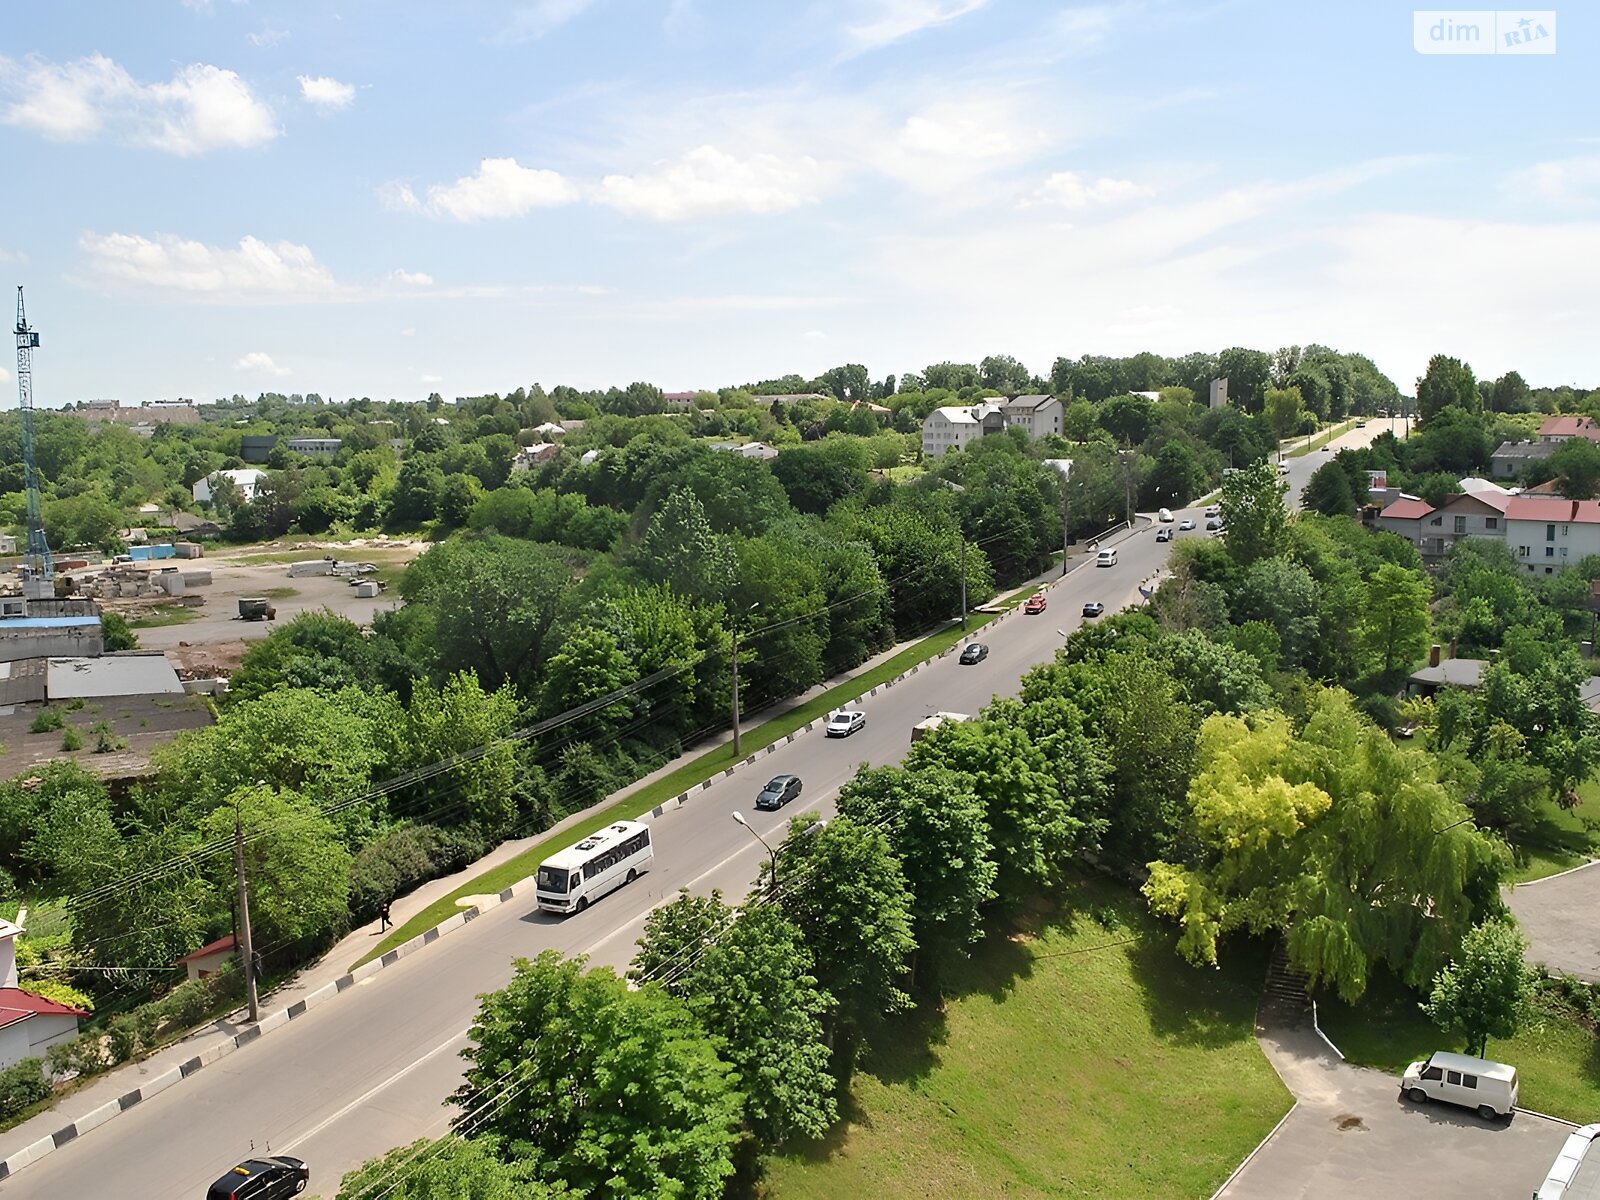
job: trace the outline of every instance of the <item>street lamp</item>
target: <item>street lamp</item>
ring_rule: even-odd
[[[759,606],[760,601],[752,602],[744,611],[736,614],[732,624],[732,704],[733,756],[736,761],[742,756],[741,743],[740,711],[739,652],[739,639],[740,627],[747,616]]]
[[[754,828],[749,823],[742,812],[735,810],[732,814],[733,820],[744,828],[761,843],[768,853],[771,861],[771,877],[770,890],[775,894],[777,887],[777,881],[778,861],[776,852]]]

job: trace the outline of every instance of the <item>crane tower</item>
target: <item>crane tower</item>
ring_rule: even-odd
[[[27,543],[21,569],[24,593],[28,599],[48,599],[54,596],[54,563],[42,523],[40,483],[35,457],[31,369],[32,350],[40,345],[39,335],[27,324],[22,288],[19,284],[15,333],[16,339],[27,513]]]

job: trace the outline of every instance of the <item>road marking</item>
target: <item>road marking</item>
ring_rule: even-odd
[[[464,1029],[421,1056],[385,1080],[376,1085],[299,1137],[280,1148],[280,1152],[286,1153],[308,1141],[432,1058],[466,1038],[469,1030]]]

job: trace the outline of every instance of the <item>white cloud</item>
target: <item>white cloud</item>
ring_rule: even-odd
[[[1103,177],[1088,182],[1076,172],[1055,172],[1020,202],[1023,207],[1042,206],[1057,206],[1073,209],[1084,209],[1147,198],[1154,195],[1154,189],[1129,180]]]
[[[847,26],[845,31],[857,53],[889,44],[926,29],[950,23],[985,6],[989,0],[870,0],[860,22]]]
[[[1559,207],[1579,208],[1592,206],[1600,197],[1600,157],[1589,156],[1544,162],[1512,173],[1505,182],[1505,190],[1514,199],[1534,198]]]
[[[0,367],[0,384],[5,384],[10,382],[12,377],[10,372],[6,368]]]
[[[448,185],[436,184],[428,188],[424,199],[419,200],[408,185],[396,181],[379,190],[384,202],[396,210],[450,218],[463,222],[521,216],[535,208],[567,204],[579,198],[578,187],[557,172],[523,167],[514,158],[482,159],[477,172]]]
[[[534,2],[521,5],[496,36],[496,41],[517,43],[541,38],[555,29],[580,15],[594,4],[596,0],[532,0]]]
[[[418,377],[420,382],[426,384],[436,384],[444,382],[444,377],[436,374],[425,374]]]
[[[416,334],[416,329],[413,327],[407,327],[401,331],[401,336],[408,338],[413,338]]]
[[[833,172],[808,155],[786,158],[770,154],[755,154],[741,158],[704,144],[653,172],[634,175],[606,175],[601,181],[595,199],[626,214],[667,221],[734,213],[776,213],[819,201],[827,191]]]
[[[292,373],[288,368],[276,364],[271,356],[264,352],[256,351],[245,354],[233,364],[235,371],[267,374],[275,376],[285,376]]]
[[[431,275],[421,272],[410,272],[403,269],[396,269],[390,273],[389,278],[392,282],[413,287],[428,287],[433,285],[434,280]]]
[[[171,292],[194,299],[287,301],[348,298],[351,294],[306,246],[285,241],[269,243],[248,235],[235,248],[216,247],[170,235],[153,238],[119,233],[102,235],[91,232],[82,235],[78,243],[87,256],[83,281],[103,289]]]
[[[301,75],[297,77],[301,90],[302,98],[306,101],[323,108],[338,109],[349,107],[354,99],[356,91],[354,85],[341,82],[330,77],[317,77]]]
[[[805,332],[801,335],[802,340],[813,341],[822,341],[827,339],[827,334],[822,331],[813,329]]]
[[[235,72],[206,64],[193,64],[179,69],[169,82],[141,83],[108,57],[95,55],[61,64],[30,58],[24,65],[0,56],[0,88],[13,97],[0,122],[34,130],[53,140],[84,141],[107,132],[126,144],[149,147],[188,157],[218,148],[252,147],[274,139],[279,133],[271,111]]]
[[[264,23],[260,30],[251,32],[247,36],[249,41],[258,48],[270,49],[276,47],[291,37],[289,31],[275,29]]]

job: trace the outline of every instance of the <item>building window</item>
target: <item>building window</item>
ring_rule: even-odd
[[[1554,558],[1554,547],[1548,545],[1545,549],[1545,558]]]
[[[1553,568],[1547,566],[1544,570],[1545,575],[1553,575]]]
[[[1546,529],[1546,541],[1555,541],[1555,524],[1547,524]]]
[[[1498,528],[1498,522],[1497,518],[1489,517],[1491,518],[1485,518],[1485,530],[1494,530]]]
[[[1564,524],[1563,524],[1561,528],[1561,536],[1564,538],[1568,536],[1569,532],[1569,526]]]
[[[1454,533],[1460,535],[1466,533],[1466,516],[1457,514],[1454,518]]]
[[[1568,547],[1562,546],[1560,552],[1560,557],[1563,559],[1567,558],[1568,554]]]
[[[1518,546],[1518,558],[1525,558],[1529,557],[1530,549],[1528,546]]]

